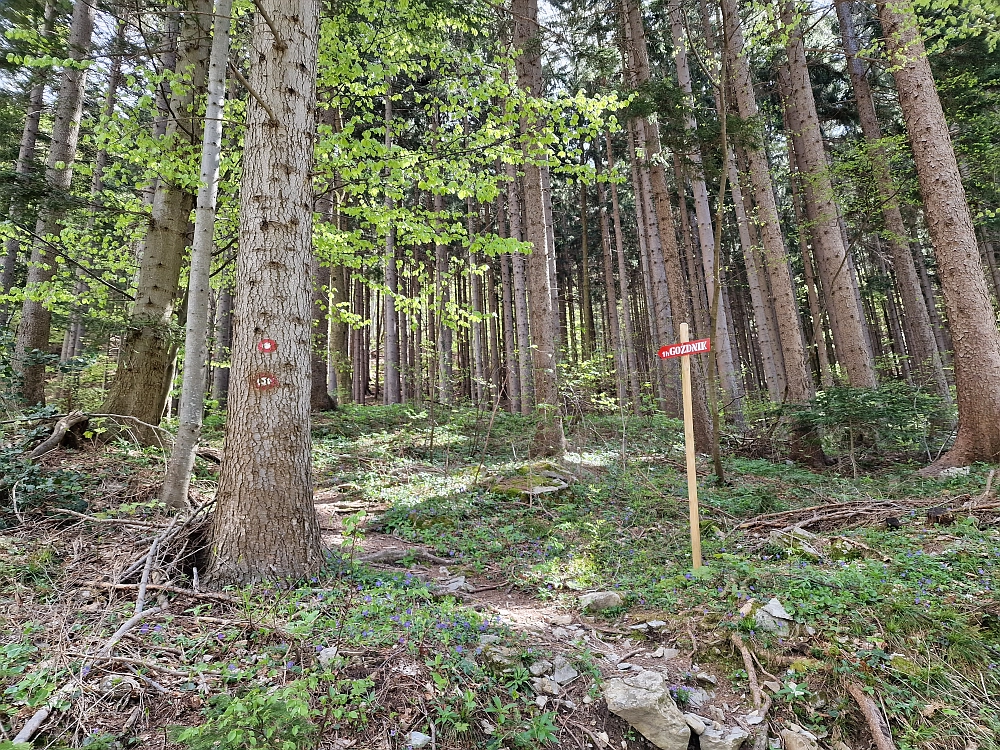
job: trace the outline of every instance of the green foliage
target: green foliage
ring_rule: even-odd
[[[239,696],[220,695],[213,698],[207,712],[208,720],[199,727],[173,728],[171,735],[174,741],[190,750],[306,750],[313,747],[316,727],[311,718],[308,690],[298,681],[276,689],[254,688]]]

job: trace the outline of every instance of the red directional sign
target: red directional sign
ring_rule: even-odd
[[[710,351],[710,339],[704,339],[664,346],[659,351],[659,357],[665,359],[686,356],[694,354],[705,353]]]

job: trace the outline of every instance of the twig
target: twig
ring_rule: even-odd
[[[761,691],[752,655],[739,634],[734,632],[729,639],[740,653],[748,676],[748,681],[755,710],[762,720],[757,730],[752,750],[763,750],[767,744],[768,731],[766,717],[771,705],[771,697]]]
[[[275,24],[268,13],[265,10],[262,4],[259,0],[253,0],[253,4],[270,29],[274,39],[274,45],[278,50],[282,50],[286,49],[286,45],[279,35]]]
[[[230,60],[229,67],[237,79],[265,111],[268,115],[270,120],[270,124],[276,128],[280,123],[271,108],[256,91],[234,64]]]
[[[414,559],[423,560],[440,565],[452,565],[456,561],[435,556],[425,551],[418,548],[402,548],[390,547],[377,552],[355,558],[356,562],[373,563],[396,563],[405,558],[408,554],[412,554]]]
[[[871,731],[873,740],[878,750],[897,750],[888,725],[881,711],[872,698],[866,694],[860,684],[852,682],[846,685],[846,689],[858,705]]]
[[[164,528],[160,525],[128,519],[114,518],[101,518],[81,513],[67,509],[59,508],[54,510],[55,513],[76,517],[90,522],[117,525],[127,525],[155,529],[159,529]]]
[[[136,626],[139,622],[148,617],[164,611],[162,607],[154,607],[150,609],[142,611],[134,615],[125,622],[119,628],[111,637],[97,654],[97,658],[101,658],[109,656],[115,644],[128,632]]]
[[[147,554],[146,562],[138,588],[137,598],[135,605],[134,616],[138,616],[142,613],[145,602],[145,598],[151,572],[158,548],[159,542],[159,537],[153,541]]]
[[[164,591],[197,599],[202,599],[221,602],[235,606],[244,606],[242,601],[224,594],[212,592],[199,592],[174,586],[162,584],[147,584],[146,589],[153,591]],[[135,590],[139,588],[139,584],[133,584],[93,582],[86,585],[100,588],[118,590]]]

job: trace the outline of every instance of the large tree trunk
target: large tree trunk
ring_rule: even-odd
[[[524,166],[524,238],[533,248],[528,258],[528,301],[531,329],[535,410],[538,422],[532,450],[534,454],[560,456],[566,451],[557,382],[556,321],[555,291],[550,264],[554,259],[554,247],[550,241],[546,207],[550,199],[542,167],[527,161]],[[514,0],[514,46],[521,52],[516,61],[518,85],[532,97],[541,97],[543,85],[539,36],[537,0]],[[535,125],[525,116],[520,124],[525,154],[534,151],[532,141]]]
[[[37,355],[48,351],[52,314],[46,306],[46,288],[57,270],[56,252],[45,241],[37,240],[32,245],[31,259],[14,354],[14,367],[22,379],[18,394],[29,404],[45,403],[45,365]],[[55,112],[45,176],[46,187],[52,194],[53,204],[43,207],[34,233],[40,237],[58,234],[65,210],[63,206],[71,186],[86,84],[86,69],[70,66],[63,71]],[[95,11],[93,3],[77,0],[74,6],[68,42],[69,58],[77,62],[86,59],[91,46]]]
[[[893,263],[895,275],[911,337],[912,365],[917,383],[924,386],[931,385],[941,397],[951,398],[940,354],[937,348],[930,317],[920,287],[920,282],[906,236],[906,232],[888,165],[888,156],[879,144],[874,153],[875,176],[885,227],[885,236]],[[855,31],[852,14],[853,0],[836,0],[836,7],[850,76],[855,95],[857,109],[864,136],[869,142],[878,144],[882,136],[877,117],[872,93],[865,64],[859,56],[861,48]]]
[[[746,150],[748,176],[757,210],[757,223],[777,326],[777,340],[781,342],[785,375],[785,393],[782,398],[792,403],[805,403],[811,397],[813,390],[800,328],[796,296],[786,257],[787,253],[782,236],[766,154],[763,149],[750,146]],[[743,50],[744,44],[736,0],[722,0],[725,47],[725,53],[728,57],[727,69],[739,116],[745,121],[754,121],[759,113],[749,66]]]
[[[938,272],[944,292],[953,347],[959,422],[955,445],[933,465],[935,469],[981,461],[1000,461],[1000,335],[955,154],[928,60],[919,33],[916,17],[909,0],[887,0],[879,9],[900,103],[916,165],[926,219],[938,264]]]
[[[213,361],[217,363],[213,371],[211,398],[224,405],[227,399],[230,379],[230,368],[228,364],[221,366],[218,362],[229,361],[232,335],[232,293],[230,289],[224,288],[219,291],[216,313],[216,325],[214,346]]]
[[[399,320],[396,305],[396,298],[398,290],[398,273],[396,253],[396,231],[394,223],[388,228],[385,241],[384,278],[386,289],[384,301],[385,347],[385,377],[384,400],[385,404],[394,404],[402,402]],[[385,111],[385,148],[388,153],[392,147],[392,104],[390,86],[384,97]],[[385,203],[387,211],[391,211],[395,205],[388,185],[386,189]],[[385,177],[388,181],[389,174],[387,170]]]
[[[521,395],[521,413],[528,416],[534,407],[534,389],[532,379],[531,356],[531,345],[527,301],[527,288],[526,259],[522,253],[512,254],[512,283],[514,303],[516,343]],[[524,241],[521,204],[515,168],[508,164],[508,204],[510,231],[510,237]]]
[[[806,60],[801,21],[796,18],[793,4],[788,0],[782,0],[781,14],[786,33],[787,75],[787,91],[785,113],[803,175],[805,203],[811,223],[810,232],[829,313],[838,359],[845,369],[851,385],[857,387],[876,387],[875,365],[865,332],[856,275],[841,232],[839,212],[836,203]]]
[[[300,578],[315,573],[322,564],[319,527],[313,504],[309,396],[311,335],[312,179],[315,87],[318,47],[320,4],[317,0],[259,0],[282,38],[276,39],[259,13],[254,17],[251,46],[257,53],[249,81],[277,119],[276,123],[254,97],[248,104],[241,195],[240,241],[234,314],[233,387],[230,394],[225,453],[216,500],[217,506],[211,534],[209,579],[213,585],[251,582],[267,578]]]
[[[177,343],[172,327],[172,320],[190,227],[190,216],[195,200],[195,189],[160,177],[156,182],[148,231],[142,250],[129,326],[123,337],[115,381],[102,408],[104,412],[130,415],[150,424],[158,424],[162,416]],[[196,112],[196,101],[205,92],[212,8],[211,0],[187,0],[180,22],[176,74],[184,77],[185,83],[170,87],[171,94],[168,109],[171,114],[166,126],[164,152],[197,146],[201,137],[201,124]],[[155,442],[155,432],[139,428],[136,433],[142,442]]]
[[[232,0],[219,0],[216,8],[209,70],[208,95],[202,144],[200,176],[188,288],[186,324],[185,353],[178,433],[171,452],[161,498],[168,507],[181,508],[186,506],[190,479],[202,426],[208,357],[209,312],[211,297],[210,282],[218,184],[221,156],[226,74],[229,55]]]
[[[329,288],[331,284],[331,270],[314,257],[311,263],[312,283],[312,315],[313,329],[311,355],[311,373],[310,408],[312,412],[323,412],[335,408],[335,403],[330,394],[327,382],[327,362],[329,346],[328,330],[329,300]]]

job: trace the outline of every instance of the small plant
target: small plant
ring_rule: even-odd
[[[256,688],[239,697],[221,695],[214,698],[208,711],[209,718],[202,726],[172,729],[171,734],[173,741],[191,750],[302,750],[312,747],[317,728],[310,719],[309,695],[301,683],[293,683],[271,692]]]

